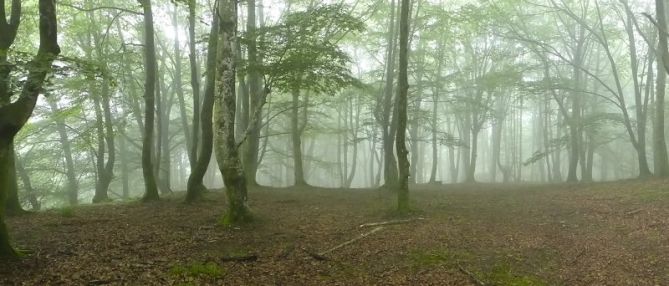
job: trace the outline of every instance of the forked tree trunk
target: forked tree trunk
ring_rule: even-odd
[[[203,97],[202,108],[199,119],[202,127],[202,137],[200,141],[200,151],[197,157],[197,162],[188,179],[186,201],[192,202],[200,198],[206,189],[203,181],[211,160],[213,149],[213,114],[215,90],[216,72],[216,60],[218,37],[219,17],[214,17],[209,37],[208,48],[204,98]]]
[[[27,66],[28,74],[19,98],[14,102],[0,107],[0,186],[5,186],[9,180],[16,180],[16,174],[13,164],[10,169],[9,160],[13,156],[11,147],[14,137],[26,123],[32,114],[46,77],[50,71],[53,62],[60,52],[57,40],[57,24],[55,0],[39,0],[39,19],[40,41],[38,53]],[[3,187],[0,191],[0,257],[15,257],[16,253],[10,244],[8,231],[4,222],[5,214],[4,206],[7,195],[7,189]],[[16,20],[16,26],[18,26],[18,18],[20,14],[20,9],[16,10],[20,1],[13,1],[12,20]],[[5,15],[0,15],[0,21],[6,21]],[[0,5],[5,6],[4,1],[0,0]]]

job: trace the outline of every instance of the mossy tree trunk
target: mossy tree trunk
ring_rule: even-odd
[[[27,64],[28,74],[19,97],[15,102],[0,106],[0,186],[5,186],[9,180],[16,180],[16,173],[13,165],[9,167],[9,161],[14,155],[11,147],[15,136],[26,123],[32,114],[47,75],[50,71],[53,62],[60,52],[57,40],[57,28],[55,0],[39,0],[39,20],[40,42],[37,55]],[[0,257],[12,257],[16,255],[10,244],[8,231],[4,222],[5,212],[4,208],[7,195],[7,189],[3,187],[0,191]],[[18,19],[20,15],[20,1],[13,1],[11,22],[18,26]],[[0,15],[0,23],[4,34],[8,25],[3,9]],[[2,50],[4,55],[10,46],[3,43]],[[0,0],[0,6],[5,7],[4,1]],[[0,37],[4,41],[6,38]],[[8,78],[3,78],[4,82]],[[6,94],[10,94],[5,89]]]
[[[236,73],[235,48],[237,37],[236,33],[237,17],[237,6],[235,0],[221,0],[219,4],[218,17],[220,17],[218,36],[219,40],[217,51],[216,92],[215,101],[216,154],[220,171],[222,175],[226,189],[226,196],[228,200],[228,207],[222,221],[223,225],[232,225],[242,223],[251,219],[247,204],[247,192],[246,179],[239,155],[239,149],[235,137],[235,111],[236,107],[235,78]]]
[[[13,0],[11,8],[9,22],[7,20],[4,0],[0,0],[0,7],[3,7],[0,20],[0,107],[9,105],[12,93],[9,89],[9,76],[13,66],[8,62],[8,51],[15,39],[21,18],[21,0]],[[7,213],[16,213],[22,211],[18,196],[18,189],[15,175],[8,178],[0,188],[5,188],[7,193],[4,202],[4,208]],[[0,171],[11,173],[15,173],[13,144],[10,144],[11,153],[8,153],[8,158],[0,163]]]

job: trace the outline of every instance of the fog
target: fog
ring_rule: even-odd
[[[380,0],[304,1],[300,0],[196,1],[89,1],[0,1],[0,201],[8,213],[58,209],[95,203],[151,202],[167,199],[194,203],[215,192],[225,202],[224,223],[233,225],[251,216],[254,194],[276,191],[322,190],[360,193],[377,192],[397,199],[397,211],[406,216],[414,206],[413,191],[419,193],[415,207],[421,209],[422,190],[439,192],[466,189],[560,188],[635,179],[639,182],[655,182],[669,176],[666,136],[665,99],[669,58],[665,4],[663,0],[496,0],[492,1]],[[477,285],[475,275],[461,270]]]

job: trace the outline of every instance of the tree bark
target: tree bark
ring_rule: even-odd
[[[188,2],[189,14],[188,18],[189,22],[189,57],[191,76],[191,84],[193,100],[192,136],[190,154],[189,159],[191,170],[195,169],[196,167],[198,155],[198,147],[200,135],[200,76],[199,65],[197,59],[196,41],[195,32],[196,8],[196,0],[191,0]]]
[[[200,198],[206,189],[203,182],[206,173],[212,156],[213,148],[213,112],[215,95],[217,54],[218,39],[219,17],[213,17],[213,21],[209,37],[208,48],[204,98],[203,97],[202,108],[199,119],[202,127],[202,137],[200,141],[200,151],[197,158],[197,164],[190,174],[187,185],[187,189],[186,202],[192,202]]]
[[[292,97],[292,104],[291,127],[292,150],[294,171],[294,186],[302,186],[307,185],[304,176],[304,171],[302,153],[302,148],[299,124],[299,97],[300,93],[299,89],[295,88],[291,91]]]
[[[51,70],[52,63],[61,51],[57,41],[57,24],[55,0],[39,0],[39,21],[40,41],[38,53],[28,65],[28,75],[20,95],[16,101],[0,107],[0,186],[4,186],[12,179],[16,180],[16,174],[14,166],[8,168],[10,157],[14,157],[11,147],[14,137],[26,123],[32,114],[47,75]],[[7,190],[3,187],[0,191],[0,258],[17,256],[10,244],[8,231],[4,222],[5,214],[4,206],[7,194]],[[15,18],[17,27],[20,13],[19,1],[13,1],[11,23]],[[4,12],[0,16],[0,22],[3,26],[7,26],[6,19]],[[5,47],[0,48],[5,54],[11,43]],[[0,5],[5,6],[4,1],[0,0]]]
[[[228,206],[222,221],[223,225],[233,225],[249,221],[251,217],[247,204],[247,186],[244,172],[238,152],[237,143],[235,139],[235,112],[236,104],[235,83],[236,67],[235,46],[237,39],[236,31],[237,21],[237,6],[235,0],[220,0],[218,14],[220,23],[219,30],[219,39],[216,78],[217,91],[216,96],[216,104],[217,112],[215,117],[217,142],[216,147],[216,154],[220,170],[222,174],[226,190],[226,196],[228,200]]]
[[[145,106],[145,113],[144,132],[142,154],[142,164],[145,187],[145,193],[141,201],[147,202],[159,200],[159,196],[155,174],[153,158],[154,154],[154,147],[155,101],[156,85],[157,77],[156,73],[157,63],[155,51],[154,26],[151,0],[139,0],[143,7],[144,17],[144,31],[145,45],[144,49],[145,65],[145,90],[144,94]]]
[[[657,20],[659,28],[659,35],[657,67],[655,116],[654,135],[653,143],[655,158],[655,175],[659,177],[665,177],[669,176],[669,161],[667,153],[667,147],[665,137],[665,126],[664,121],[665,117],[664,113],[666,88],[666,71],[664,63],[669,62],[669,55],[667,35],[667,26],[665,0],[656,0],[656,8]]]
[[[398,201],[398,213],[405,214],[409,212],[409,167],[408,152],[406,146],[407,116],[407,101],[409,85],[408,82],[408,56],[409,20],[410,0],[401,0],[400,35],[399,69],[398,86],[398,94],[396,103],[398,112],[396,142],[396,146],[398,158],[399,180]]]

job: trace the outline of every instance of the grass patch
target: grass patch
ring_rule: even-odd
[[[547,284],[538,278],[533,276],[522,275],[515,272],[512,269],[508,264],[499,264],[493,267],[492,271],[484,275],[487,284],[493,285],[516,286],[542,286]]]
[[[424,251],[418,250],[420,251],[414,251],[409,254],[408,259],[410,265],[413,271],[414,270],[432,267],[439,265],[448,265],[453,266],[457,264],[457,260],[456,255],[446,250],[438,250]]]
[[[225,275],[225,271],[222,267],[217,264],[213,262],[202,263],[198,262],[192,263],[175,265],[170,269],[170,273],[175,276],[196,277],[221,278]]]
[[[62,216],[63,217],[69,218],[74,217],[75,213],[75,211],[73,207],[71,206],[65,206],[67,207],[63,207],[57,210],[58,214]]]
[[[642,202],[647,203],[662,201],[667,201],[669,198],[669,190],[665,189],[648,189],[650,190],[645,190],[638,192],[635,196],[637,200]]]

